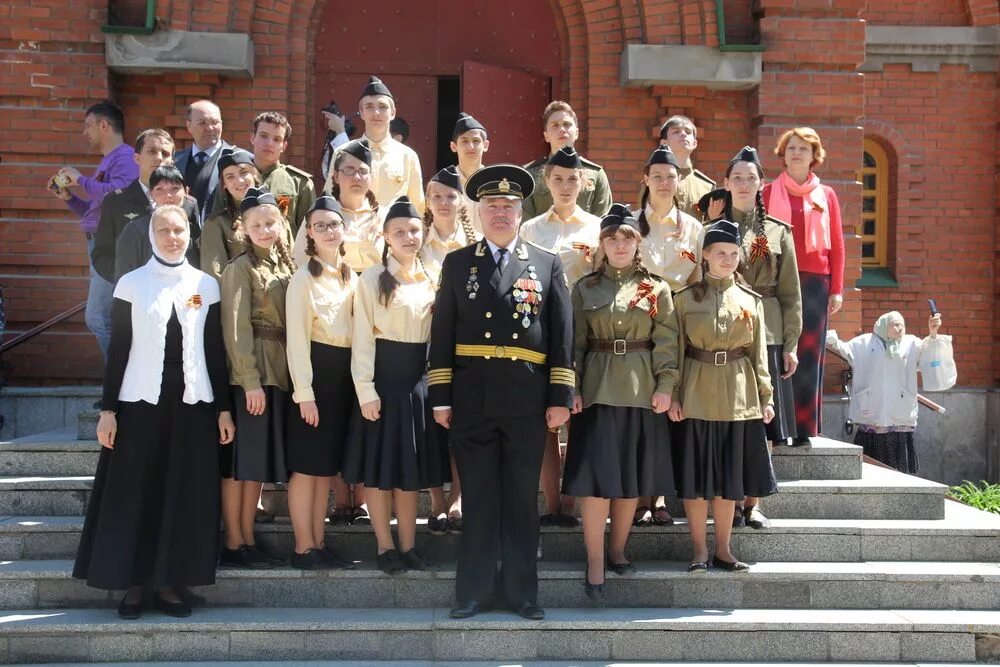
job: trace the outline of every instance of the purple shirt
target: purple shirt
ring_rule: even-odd
[[[77,181],[88,195],[88,199],[82,199],[74,195],[66,202],[67,206],[80,217],[80,228],[87,233],[95,233],[99,222],[101,205],[106,194],[126,186],[139,177],[139,168],[134,159],[135,152],[133,146],[123,143],[103,157],[93,177],[81,176]]]

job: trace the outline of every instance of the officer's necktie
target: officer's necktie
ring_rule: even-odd
[[[499,284],[502,273],[505,266],[505,261],[508,250],[505,248],[498,248],[495,259],[497,267],[490,279],[491,286],[495,291]]]

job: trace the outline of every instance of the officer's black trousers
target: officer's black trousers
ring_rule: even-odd
[[[543,413],[526,416],[494,418],[455,413],[451,430],[451,443],[462,487],[463,529],[457,569],[456,598],[461,603],[475,601],[487,606],[494,603],[496,564],[499,557],[503,564],[499,579],[507,602],[515,607],[521,602],[537,602],[537,549],[539,537],[539,524],[537,499],[539,479],[547,429]],[[497,534],[500,542],[500,553],[496,552]]]

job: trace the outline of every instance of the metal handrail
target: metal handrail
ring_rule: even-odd
[[[6,342],[0,343],[0,354],[1,354],[29,340],[53,326],[67,319],[80,311],[85,309],[87,302],[84,301],[23,333]]]

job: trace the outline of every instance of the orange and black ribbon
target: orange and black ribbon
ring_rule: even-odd
[[[187,307],[191,308],[198,309],[203,305],[203,301],[201,295],[195,294],[189,298],[186,303]]]
[[[751,245],[750,252],[750,260],[755,261],[759,259],[766,259],[769,255],[769,248],[767,238],[762,233],[761,235],[757,235]]]
[[[648,280],[644,280],[639,283],[635,294],[628,304],[629,309],[634,308],[645,299],[650,305],[649,312],[651,317],[655,318],[658,313],[657,299],[653,291],[653,284]]]

